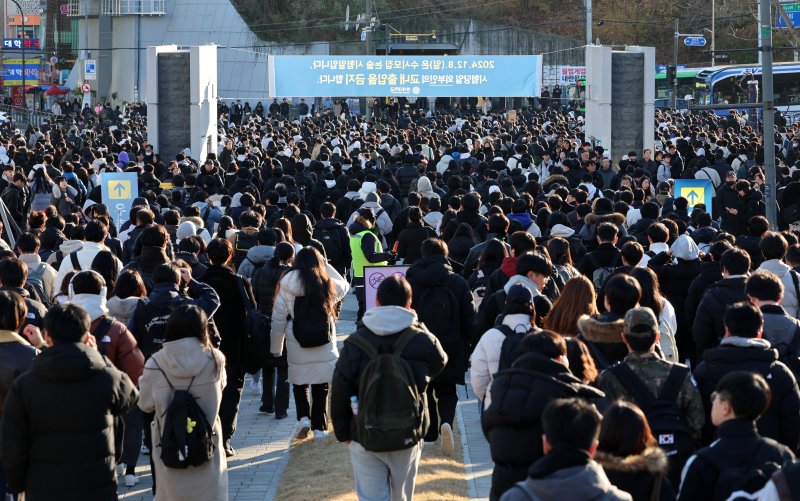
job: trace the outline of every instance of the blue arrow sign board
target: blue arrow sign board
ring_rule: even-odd
[[[129,213],[134,199],[138,197],[138,177],[136,173],[103,173],[101,176],[101,183],[102,203],[107,206],[111,215],[118,227],[128,219]]]
[[[686,37],[684,40],[684,45],[689,46],[697,46],[701,47],[706,45],[706,39],[703,37]]]
[[[710,180],[688,180],[680,179],[674,181],[674,194],[675,198],[682,197],[686,199],[689,203],[687,212],[691,213],[695,205],[700,204],[705,204],[707,212],[710,212],[712,208],[713,190],[713,186]]]
[[[782,3],[781,5],[795,28],[800,27],[800,3]],[[779,12],[775,13],[776,18],[775,27],[780,29],[788,27],[781,16]]]

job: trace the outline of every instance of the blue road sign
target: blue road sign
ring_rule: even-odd
[[[138,195],[138,177],[136,173],[103,173],[101,176],[101,184],[102,202],[108,207],[111,214],[118,227],[127,220],[133,201]]]
[[[681,179],[675,180],[674,189],[674,197],[684,197],[689,202],[687,211],[691,212],[696,204],[705,204],[706,209],[709,213],[712,208],[713,186],[710,180],[688,180]]]
[[[702,47],[706,45],[706,39],[703,37],[686,37],[684,40],[684,45],[689,46],[695,46]]]
[[[795,28],[800,27],[800,3],[781,3],[782,6],[792,24]],[[775,27],[780,29],[788,27],[781,17],[779,11],[775,13],[776,18]]]

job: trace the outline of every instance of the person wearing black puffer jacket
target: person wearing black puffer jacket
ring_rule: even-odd
[[[405,157],[404,164],[395,171],[394,174],[398,181],[400,186],[400,190],[403,200],[404,205],[408,204],[407,200],[413,181],[419,177],[413,155],[409,153]]]
[[[723,278],[706,291],[700,303],[693,323],[692,330],[696,351],[697,360],[702,360],[703,352],[717,345],[725,333],[723,322],[723,316],[727,307],[738,302],[747,300],[745,292],[745,285],[750,264],[750,257],[745,251],[738,249],[730,249],[723,254],[721,261]]]
[[[402,259],[404,264],[412,264],[421,258],[421,245],[424,240],[437,237],[436,232],[422,222],[423,215],[420,207],[409,207],[407,225],[398,235],[396,248],[397,256]]]
[[[294,247],[289,242],[280,242],[275,247],[274,255],[263,267],[258,269],[252,279],[252,285],[259,311],[265,315],[271,317],[276,292],[281,278],[291,268],[291,264],[294,258]],[[281,357],[269,355],[262,370],[263,384],[262,402],[259,411],[263,413],[270,413],[275,412],[276,419],[284,419],[287,415],[289,400],[288,368],[285,346]]]
[[[138,391],[127,375],[114,367],[92,345],[89,336],[90,319],[86,312],[72,304],[57,304],[49,310],[44,320],[45,339],[51,346],[35,359],[29,371],[17,377],[6,396],[1,427],[3,464],[10,492],[15,494],[25,492],[25,498],[33,501],[57,499],[67,501],[117,499],[115,469],[114,419],[127,413],[138,401]]]
[[[788,367],[778,360],[778,353],[763,337],[763,315],[757,307],[748,302],[741,302],[729,307],[724,314],[724,320],[726,335],[717,348],[707,350],[704,354],[704,360],[694,370],[694,375],[707,415],[711,413],[712,393],[720,381],[728,373],[742,370],[754,372],[763,375],[770,387],[772,396],[767,409],[756,423],[760,434],[784,444],[793,451],[797,451],[800,444],[800,394],[797,383]],[[711,441],[713,431],[708,418],[702,435],[706,443]]]
[[[448,251],[447,244],[436,238],[424,240],[421,246],[422,258],[408,269],[406,277],[413,291],[413,307],[420,320],[441,343],[448,357],[448,364],[427,388],[432,426],[424,439],[429,442],[438,440],[441,431],[443,453],[449,456],[453,451],[453,427],[458,399],[456,385],[465,384],[465,372],[470,343],[475,331],[475,311],[469,286],[466,280],[454,272],[447,259]]]
[[[724,252],[733,247],[731,243],[725,240],[721,240],[714,243],[701,264],[699,273],[692,281],[689,287],[685,303],[686,313],[688,323],[693,324],[699,305],[706,291],[713,286],[723,278],[722,273],[721,257]]]
[[[489,443],[492,459],[495,463],[489,500],[495,501],[516,483],[525,479],[531,465],[544,455],[542,441],[543,432],[541,418],[547,404],[556,399],[578,397],[590,400],[597,400],[604,397],[603,392],[584,384],[572,374],[567,366],[566,343],[560,335],[551,331],[542,331],[525,338],[520,344],[518,350],[519,355],[510,369],[503,369],[495,375],[491,388],[492,401],[484,411],[481,419],[483,432]]]

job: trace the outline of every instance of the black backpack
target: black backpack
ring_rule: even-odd
[[[339,226],[331,229],[315,228],[312,237],[317,240],[323,245],[328,262],[335,268],[346,266],[345,259],[345,253],[342,241],[340,237]]]
[[[712,447],[707,447],[697,452],[697,457],[703,459],[719,473],[714,487],[714,494],[710,501],[731,501],[756,499],[746,494],[752,494],[762,489],[774,474],[781,469],[781,465],[771,461],[767,461],[759,457],[759,452],[765,443],[762,439],[747,439],[760,441],[751,457],[751,463],[746,465],[724,466],[731,461],[725,454]]]
[[[270,335],[271,323],[270,318],[259,311],[254,305],[246,291],[243,279],[236,275],[237,287],[247,312],[245,319],[244,331],[240,337],[239,356],[240,365],[247,373],[254,374],[263,368],[270,353]]]
[[[249,234],[242,231],[236,232],[235,244],[234,261],[236,269],[240,266],[247,256],[249,249],[258,245],[257,234]]]
[[[460,334],[460,321],[458,300],[446,284],[438,284],[426,290],[415,303],[414,308],[418,315],[420,321],[425,324],[426,328],[440,340],[448,339],[453,340],[458,339]]]
[[[790,370],[794,375],[796,379],[800,378],[800,327],[796,327],[794,334],[790,343],[786,345],[781,344],[774,347],[778,349],[779,357],[779,361],[783,362]]]
[[[494,328],[500,331],[505,337],[502,344],[498,368],[498,371],[505,369],[510,369],[513,363],[519,355],[518,349],[521,342],[531,331],[521,332],[517,332],[507,325],[501,324],[494,327]]]
[[[668,375],[657,396],[653,394],[647,386],[631,368],[626,362],[619,362],[608,369],[618,380],[645,414],[653,434],[659,445],[666,453],[669,459],[669,479],[680,478],[680,473],[686,460],[694,451],[694,444],[688,426],[677,405],[677,400],[684,381],[689,371],[688,367],[676,364],[672,366]]]
[[[331,325],[330,318],[320,304],[310,302],[306,296],[296,296],[294,303],[294,310],[290,318],[293,322],[293,334],[299,345],[303,348],[312,348],[322,346],[330,342],[330,335]]]
[[[359,377],[358,410],[355,416],[358,443],[365,449],[374,452],[386,452],[407,449],[415,445],[423,438],[425,433],[423,420],[425,409],[424,397],[417,388],[413,372],[408,361],[401,357],[402,352],[420,331],[410,327],[401,333],[388,352],[380,353],[370,338],[374,336],[365,328],[348,337],[345,342],[358,348],[367,356],[368,361],[362,369]]]
[[[211,460],[215,454],[214,431],[205,414],[197,402],[197,398],[190,392],[194,376],[186,390],[176,390],[163,370],[156,364],[156,368],[161,372],[173,393],[173,398],[163,416],[162,433],[160,439],[161,452],[160,457],[165,466],[169,468],[185,469],[191,466],[197,467]]]

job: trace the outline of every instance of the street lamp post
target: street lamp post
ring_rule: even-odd
[[[26,50],[24,41],[25,31],[25,15],[23,10],[21,6],[17,0],[10,0],[15,4],[19,11],[21,20],[22,32],[22,59],[21,69],[22,73],[22,86],[23,108],[27,108],[26,91]]]

